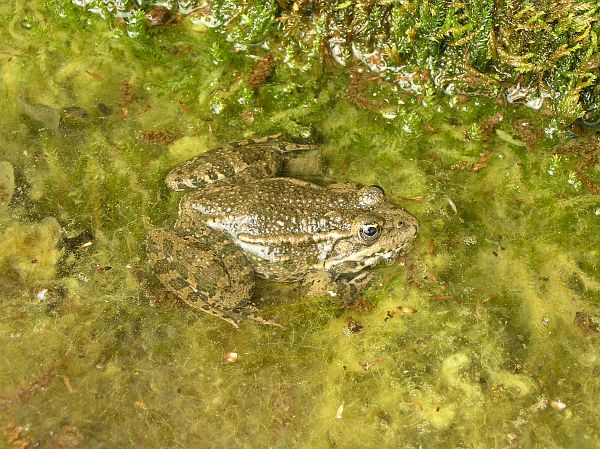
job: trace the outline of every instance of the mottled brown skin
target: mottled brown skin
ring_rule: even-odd
[[[362,270],[383,260],[389,261],[405,249],[416,236],[418,225],[416,219],[399,207],[387,201],[379,188],[359,186],[351,183],[338,183],[324,187],[297,179],[276,176],[288,152],[308,149],[312,147],[283,142],[274,136],[227,145],[207,152],[175,168],[167,177],[167,185],[174,190],[196,189],[186,194],[180,204],[178,219],[173,230],[155,229],[149,234],[147,248],[150,265],[163,285],[191,306],[220,317],[235,325],[244,317],[267,323],[249,305],[256,276],[278,282],[304,282],[310,294],[317,295],[328,293],[343,302],[348,302],[371,280]]]

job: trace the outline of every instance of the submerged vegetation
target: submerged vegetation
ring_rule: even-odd
[[[0,447],[15,448],[364,447],[597,448],[600,435],[597,398],[600,394],[600,144],[597,135],[575,117],[591,122],[597,118],[598,82],[584,85],[597,74],[597,6],[582,1],[563,8],[536,1],[486,10],[487,3],[370,2],[257,2],[212,2],[210,6],[145,4],[133,14],[134,2],[96,3],[57,1],[0,2],[0,104],[0,347]],[[287,326],[284,331],[243,322],[241,330],[182,306],[161,290],[147,267],[143,241],[151,227],[172,225],[179,197],[163,188],[163,176],[177,163],[221,143],[278,132],[321,144],[325,177],[382,185],[388,196],[420,219],[420,234],[411,251],[395,265],[379,269],[374,284],[352,308],[342,309],[325,298],[303,298],[290,286],[260,285],[261,311]],[[538,110],[514,104],[539,99],[545,91],[550,95]],[[357,23],[367,13],[372,22]]]

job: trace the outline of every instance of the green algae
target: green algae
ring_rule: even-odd
[[[0,204],[3,206],[7,205],[11,201],[14,191],[14,169],[10,163],[6,161],[0,161]]]
[[[592,186],[599,184],[596,135],[574,136],[561,130],[550,132],[553,117],[484,99],[429,94],[421,98],[349,68],[301,68],[275,63],[268,78],[250,89],[255,60],[231,51],[220,38],[188,22],[131,41],[122,26],[77,14],[56,15],[55,3],[0,4],[1,19],[12,26],[0,31],[1,91],[0,158],[15,167],[12,202],[0,205],[0,446],[5,447],[368,447],[597,447],[600,431],[596,399],[599,393],[600,199]],[[165,190],[161,181],[172,166],[204,149],[246,136],[282,132],[321,141],[326,177],[382,185],[389,196],[420,218],[421,233],[411,252],[398,265],[384,268],[358,305],[345,311],[324,298],[301,298],[289,286],[260,285],[263,313],[287,325],[284,331],[243,322],[242,331],[167,300],[148,271],[142,246],[148,229],[173,223],[179,198]],[[18,98],[59,110],[76,105],[90,113],[83,134],[66,136],[23,114]],[[239,354],[236,363],[222,363],[228,352]]]

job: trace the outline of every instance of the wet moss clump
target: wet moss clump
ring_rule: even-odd
[[[151,28],[132,39],[125,24],[85,14],[71,2],[15,2],[0,4],[0,57],[2,74],[0,78],[0,338],[0,447],[14,448],[365,447],[567,447],[596,448],[600,433],[597,399],[600,392],[600,250],[599,145],[597,135],[583,127],[559,128],[552,114],[457,91],[439,95],[433,88],[415,92],[365,69],[364,63],[296,65],[293,47],[288,58],[245,50],[233,51],[225,36],[189,19]],[[411,250],[394,265],[379,268],[373,285],[353,306],[343,309],[327,298],[303,298],[292,285],[261,284],[257,294],[262,314],[286,325],[283,331],[244,321],[241,330],[184,306],[161,290],[147,264],[143,243],[150,228],[173,225],[180,196],[165,189],[163,177],[176,164],[198,153],[227,142],[280,132],[321,146],[324,177],[382,186],[387,196],[419,218],[420,233]],[[294,13],[294,5],[270,3],[276,27],[283,29],[282,15]],[[343,2],[331,13],[338,18],[359,7],[359,3]],[[307,3],[296,2],[301,24],[312,14]],[[424,35],[415,35],[415,47],[433,45]],[[377,3],[375,9],[400,5]],[[269,30],[257,27],[256,37]]]
[[[600,118],[599,64],[598,37],[600,26],[597,19],[599,12],[597,3],[573,0],[557,2],[524,2],[477,0],[465,2],[381,1],[377,0],[355,1],[226,1],[202,2],[187,1],[169,5],[147,2],[136,4],[87,1],[74,3],[103,17],[118,17],[131,37],[138,38],[163,26],[169,26],[182,20],[189,20],[201,27],[209,27],[226,40],[213,42],[212,51],[215,61],[219,61],[225,52],[233,50],[307,71],[318,65],[332,63],[342,65],[358,64],[407,90],[423,95],[429,89],[451,93],[499,96],[509,103],[523,103],[536,110],[547,108],[563,127],[580,118],[589,124],[596,124]]]

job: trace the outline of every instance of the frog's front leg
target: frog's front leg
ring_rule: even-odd
[[[343,305],[351,305],[356,299],[361,291],[365,289],[375,276],[373,272],[363,272],[350,279],[336,279],[334,275],[326,271],[315,271],[307,274],[303,281],[303,285],[306,295],[310,297],[325,296],[329,296],[333,298],[336,303]]]
[[[164,287],[176,295],[190,306],[223,319],[237,328],[239,321],[248,318],[268,324],[276,324],[260,318],[248,303],[254,287],[255,276],[252,267],[246,258],[235,245],[220,234],[207,229],[204,235],[191,234],[181,230],[155,229],[148,234],[147,249],[150,266]],[[204,230],[199,229],[199,234]]]

